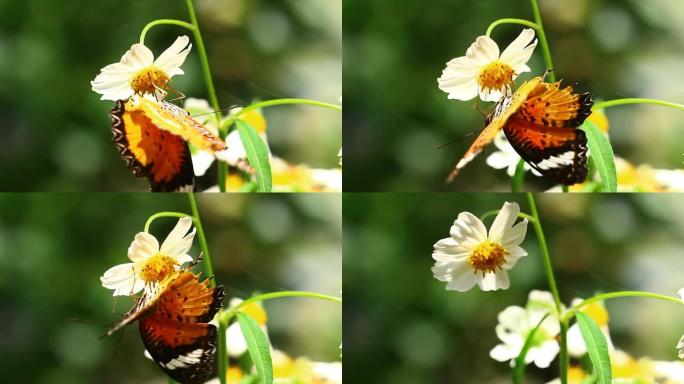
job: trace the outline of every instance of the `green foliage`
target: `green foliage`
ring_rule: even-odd
[[[271,192],[272,186],[272,177],[269,159],[269,149],[257,132],[249,123],[243,120],[238,120],[236,123],[238,131],[246,152],[250,165],[256,170],[257,178],[258,192]]]
[[[597,171],[601,178],[602,188],[602,192],[616,192],[617,188],[617,177],[614,156],[612,147],[608,139],[600,130],[597,126],[587,119],[581,128],[586,134],[590,153],[590,157]]]
[[[599,384],[611,384],[611,366],[608,346],[605,337],[596,323],[587,315],[581,312],[576,312],[576,318],[583,338],[586,344],[588,353],[594,368],[594,371],[598,379]]]
[[[249,352],[259,377],[262,384],[271,384],[273,381],[273,369],[270,352],[270,345],[266,336],[255,320],[248,315],[241,312],[237,312],[236,316],[248,347]]]

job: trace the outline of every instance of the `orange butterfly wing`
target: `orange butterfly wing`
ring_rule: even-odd
[[[577,129],[591,113],[593,102],[589,93],[575,94],[570,86],[560,90],[560,83],[541,83],[529,94],[527,100],[508,120],[503,130],[511,145],[527,163],[544,176],[558,183],[569,185],[583,182],[587,175],[587,141],[584,132]]]
[[[216,327],[209,323],[220,308],[224,294],[223,287],[210,288],[208,279],[200,283],[197,275],[185,271],[170,283],[160,296],[158,301],[149,315],[140,319],[140,331],[144,345],[154,360],[171,378],[182,383],[203,383],[216,375]]]
[[[543,77],[536,77],[522,84],[517,91],[512,96],[503,98],[496,106],[494,113],[488,117],[486,126],[470,147],[465,154],[457,163],[446,179],[447,183],[451,182],[469,162],[477,156],[495,137],[499,131],[503,128],[507,121],[525,101],[530,93],[543,81]]]
[[[170,275],[157,285],[156,290],[140,297],[134,307],[108,331],[108,336],[125,325],[139,319],[141,337],[146,348],[154,360],[171,378],[182,383],[203,383],[216,375],[216,327],[209,323],[220,308],[225,294],[222,286],[214,288],[209,286],[209,281],[199,282],[199,276],[185,270]]]
[[[119,100],[110,113],[112,124],[113,140],[118,151],[128,167],[136,177],[147,177],[151,186],[151,190],[157,192],[180,191],[192,191],[194,184],[194,172],[190,153],[187,143],[180,137],[161,129],[143,113],[138,110],[127,110],[125,101]]]

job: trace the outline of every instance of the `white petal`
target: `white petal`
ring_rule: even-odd
[[[587,353],[586,345],[581,334],[578,324],[573,324],[569,329],[567,335],[568,351],[571,356],[576,357],[580,357]]]
[[[502,267],[504,270],[508,270],[512,269],[520,258],[526,256],[528,254],[525,250],[518,246],[513,246],[515,247],[505,249],[510,253],[506,257],[506,261]]]
[[[511,156],[506,153],[502,151],[497,151],[489,155],[486,160],[486,164],[495,169],[502,169],[507,168],[511,165],[512,161],[511,160]],[[513,174],[508,175],[513,177]]]
[[[155,237],[145,232],[140,232],[135,235],[134,240],[128,248],[128,256],[130,260],[137,263],[157,254],[159,251],[159,246]]]
[[[487,64],[498,59],[499,57],[499,49],[497,45],[490,37],[486,36],[479,36],[476,40],[468,49],[465,55],[472,60],[480,64]]]
[[[195,176],[203,176],[211,165],[213,164],[215,158],[212,154],[207,151],[202,150],[198,150],[198,151],[192,154],[192,160]]]
[[[510,247],[516,246],[522,243],[526,235],[526,231],[528,223],[528,219],[523,219],[522,221],[514,225],[510,229],[505,231],[501,240],[501,244],[504,248],[508,249]],[[517,218],[517,212],[516,215]]]
[[[487,235],[486,228],[480,219],[468,212],[461,212],[458,216],[454,223],[450,229],[450,235],[461,245],[469,248],[486,239]]]
[[[505,344],[499,344],[490,351],[489,356],[495,360],[502,362],[511,360],[516,358],[520,352],[520,349],[517,350],[509,345]]]
[[[162,70],[170,76],[184,73],[180,68],[180,67],[184,62],[192,46],[189,42],[189,38],[186,36],[179,36],[173,44],[162,53],[154,62],[155,66]]]
[[[469,272],[453,278],[453,280],[448,283],[446,287],[447,290],[452,290],[460,292],[465,292],[469,290],[476,285],[476,279],[475,273]]]
[[[497,102],[503,98],[504,94],[504,93],[499,90],[489,89],[479,89],[479,95],[481,100],[491,102]]]
[[[683,300],[684,302],[684,288],[680,289],[678,292],[679,297],[680,295],[681,300]]]
[[[235,166],[239,164],[243,160],[247,158],[246,151],[237,130],[233,130],[226,138],[227,149],[219,152],[215,153],[216,158],[227,163],[227,164]]]
[[[531,45],[529,44],[535,39],[535,34],[534,30],[529,28],[523,30],[515,40],[502,52],[500,57],[501,61],[509,63],[511,59],[522,52],[526,47],[530,46],[536,46],[536,41]],[[527,59],[522,62],[527,62],[529,59],[529,55],[528,55]],[[532,55],[531,54],[531,50],[529,54]]]
[[[460,245],[457,241],[450,237],[443,239],[439,240],[434,246],[433,258],[438,261],[454,261],[459,260],[465,257],[469,256],[472,251]]]
[[[520,209],[517,203],[513,203],[505,202],[503,206],[497,215],[490,229],[488,238],[493,242],[501,243],[506,233],[517,219]]]
[[[115,290],[113,294],[114,296],[121,295],[132,295],[140,291],[145,283],[140,279],[135,279],[134,265],[132,262],[115,266],[107,270],[100,278],[103,287]]]
[[[160,251],[163,254],[170,256],[178,256],[185,255],[189,250],[191,248],[195,233],[195,228],[189,233],[187,233],[192,225],[192,219],[189,217],[184,217],[179,219],[176,225],[166,238],[161,246]]]
[[[442,91],[448,93],[448,99],[452,99],[465,101],[470,100],[478,96],[478,85],[476,80],[477,79],[473,78],[467,82],[457,86],[439,86]]]
[[[559,344],[554,340],[549,340],[544,343],[541,347],[530,349],[529,353],[532,357],[536,366],[540,368],[547,368],[554,359],[559,352],[560,348]]]
[[[678,352],[679,350],[678,356],[680,359],[684,359],[684,336],[682,336],[677,345],[677,346]]]
[[[121,58],[121,63],[130,66],[134,69],[138,70],[150,66],[153,62],[153,54],[144,44],[138,43],[132,46]]]
[[[435,278],[441,281],[445,282],[449,282],[462,276],[472,274],[472,270],[467,262],[463,261],[453,261],[447,262],[441,261],[437,261],[431,269]]]
[[[483,277],[478,280],[478,284],[483,291],[493,291],[501,289],[508,289],[510,285],[510,282],[507,271],[496,270],[498,271],[491,273],[486,273]]]
[[[244,354],[247,350],[247,344],[238,322],[235,322],[229,326],[226,332],[227,349],[229,356],[234,357],[238,357]]]

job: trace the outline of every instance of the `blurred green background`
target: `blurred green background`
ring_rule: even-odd
[[[343,197],[344,235],[344,359],[346,379],[352,382],[400,384],[439,383],[479,384],[484,383],[511,383],[509,365],[490,359],[489,352],[499,341],[495,334],[498,313],[510,305],[524,306],[531,289],[548,290],[536,237],[530,224],[523,246],[528,252],[510,273],[511,288],[503,291],[483,292],[477,288],[465,293],[444,290],[446,284],[432,278],[432,244],[449,235],[449,229],[459,212],[468,211],[478,216],[487,211],[500,209],[504,201],[519,202],[522,212],[530,212],[525,195],[487,194],[348,194]],[[592,195],[582,196],[537,195],[537,204],[550,251],[562,300],[567,305],[576,297],[588,297],[599,291],[642,290],[674,296],[684,285],[681,272],[684,268],[684,200],[678,195]],[[609,325],[615,346],[637,357],[649,356],[655,360],[677,361],[675,345],[684,331],[684,310],[673,303],[637,298],[606,301],[610,317]],[[555,361],[549,369],[541,370],[532,365],[527,367],[526,383],[544,383],[559,375]],[[491,217],[484,221],[488,228],[493,221]]]
[[[484,35],[490,23],[501,18],[533,18],[529,0],[447,0],[426,2],[419,0],[345,0],[343,9],[345,130],[345,191],[431,191],[440,190],[483,191],[508,191],[510,182],[505,172],[485,165],[485,158],[496,149],[493,145],[465,168],[453,184],[445,188],[443,181],[450,170],[474,140],[478,131],[483,128],[484,119],[475,108],[475,100],[465,102],[447,99],[447,94],[438,89],[437,80],[449,60],[463,55],[477,36]],[[594,99],[613,99],[627,97],[648,97],[683,103],[684,93],[681,70],[684,65],[684,10],[681,0],[539,0],[556,74],[566,84],[576,84],[576,90],[593,92]],[[657,168],[681,168],[684,157],[680,138],[684,125],[681,111],[654,106],[637,105],[612,108],[606,111],[611,122],[610,135],[616,154],[635,164],[649,163]],[[522,26],[504,25],[496,28],[491,36],[502,50],[521,32]],[[538,46],[529,64],[533,72],[522,75],[520,81],[545,72],[541,51]],[[538,178],[528,175],[525,186],[529,190],[541,190],[551,186]],[[435,147],[453,141],[452,145],[439,149]],[[488,103],[481,103],[481,107],[488,111]]]
[[[86,383],[167,383],[165,375],[145,356],[137,325],[128,327],[119,344],[119,334],[99,339],[109,325],[132,306],[132,300],[120,296],[115,307],[111,291],[101,287],[99,277],[111,266],[127,262],[127,249],[136,233],[142,231],[147,218],[158,211],[191,212],[185,195],[109,194],[0,194],[0,314],[0,365],[3,369],[3,382],[14,383],[75,384]],[[233,297],[246,298],[258,291],[305,290],[339,296],[341,287],[341,202],[338,195],[224,196],[218,195],[198,196],[198,203],[218,283],[226,286],[225,306]],[[268,328],[273,345],[294,357],[307,356],[315,361],[339,361],[342,322],[341,305],[314,299],[299,298],[270,300],[264,304],[269,316]],[[160,218],[152,224],[150,232],[162,241],[176,222],[176,218]],[[190,254],[196,257],[200,251],[196,240]]]
[[[146,191],[149,187],[144,179],[135,179],[125,166],[113,144],[108,113],[115,103],[101,100],[90,88],[90,83],[104,66],[118,61],[130,46],[138,41],[141,30],[150,21],[162,18],[189,20],[184,0],[161,1],[77,0],[58,1],[48,0],[0,0],[0,141],[5,149],[0,153],[2,167],[2,191]],[[194,0],[209,57],[219,101],[224,108],[247,104],[254,100],[287,97],[307,98],[336,103],[341,95],[341,0]],[[281,106],[264,110],[269,124],[268,135],[273,153],[295,164],[304,163],[316,168],[334,168],[338,166],[337,154],[341,143],[341,118],[338,112],[307,106]],[[186,74],[172,78],[172,86],[190,97],[207,98],[194,40],[193,48],[183,67]],[[144,42],[158,57],[178,36],[190,32],[172,25],[153,28]],[[209,176],[200,180],[201,186],[216,185],[216,172],[210,171]]]

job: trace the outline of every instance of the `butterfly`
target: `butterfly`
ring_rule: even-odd
[[[106,335],[110,335],[124,326],[138,320],[142,340],[147,350],[153,359],[168,376],[183,384],[203,383],[216,376],[217,367],[216,356],[217,327],[209,323],[220,308],[225,294],[222,286],[210,287],[208,279],[200,282],[199,277],[188,269],[175,271],[139,298],[133,308],[127,313],[107,331]]]
[[[570,185],[583,182],[587,176],[587,142],[585,133],[578,128],[591,113],[592,102],[591,93],[575,94],[571,85],[561,89],[560,81],[553,83],[545,83],[542,77],[536,77],[522,84],[513,95],[505,97],[496,104],[494,112],[486,118],[486,126],[465,154],[459,161],[447,178],[447,182],[451,182],[458,174],[463,167],[482,151],[484,147],[492,141],[499,131],[503,129],[505,135],[511,145],[525,162],[545,177],[557,183]]]
[[[149,99],[144,97],[135,96],[127,100],[118,100],[110,113],[114,143],[127,166],[136,177],[148,177],[152,192],[180,191],[192,191],[194,187],[194,173],[188,141],[196,147],[212,153],[227,149],[225,142],[204,126],[195,120],[183,109],[171,103]]]

